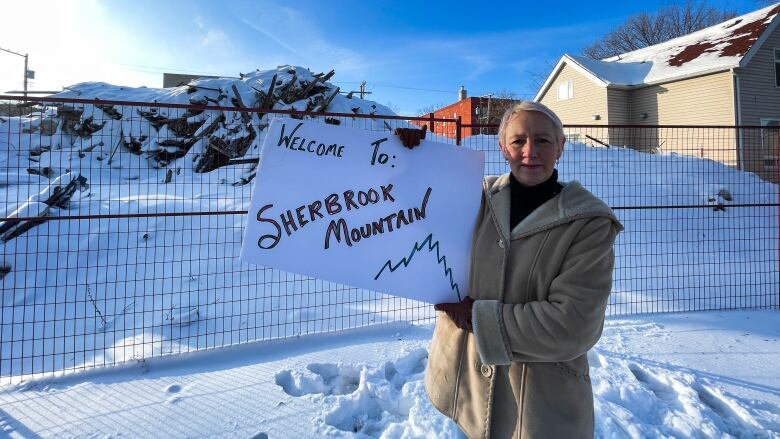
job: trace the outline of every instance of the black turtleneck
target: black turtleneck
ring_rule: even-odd
[[[533,186],[522,186],[511,173],[510,175],[511,203],[510,220],[510,227],[513,228],[537,208],[560,192],[563,187],[558,181],[558,177],[557,170],[554,170],[550,178],[540,184]]]

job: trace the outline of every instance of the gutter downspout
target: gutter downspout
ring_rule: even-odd
[[[734,100],[735,108],[735,126],[741,126],[741,117],[742,113],[741,106],[741,96],[739,76],[734,68],[731,69],[733,77]],[[737,134],[736,138],[737,142],[736,149],[737,147],[737,170],[744,170],[744,147],[743,130],[736,128]]]

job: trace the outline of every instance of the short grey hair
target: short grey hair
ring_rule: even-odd
[[[539,102],[534,101],[524,100],[510,107],[504,114],[500,122],[498,135],[500,141],[503,141],[506,127],[511,118],[516,114],[523,111],[532,111],[541,113],[548,117],[553,123],[556,128],[558,139],[561,140],[565,138],[563,129],[563,125],[560,119],[550,108]]]

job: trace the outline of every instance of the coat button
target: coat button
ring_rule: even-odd
[[[492,375],[493,371],[492,367],[488,365],[484,364],[482,364],[480,368],[480,370],[483,376],[488,378]]]
[[[502,239],[501,238],[498,242],[499,247],[502,249],[504,249],[506,246],[506,244],[504,240]]]

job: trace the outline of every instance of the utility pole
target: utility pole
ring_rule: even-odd
[[[359,90],[355,91],[343,92],[339,92],[347,95],[347,97],[351,99],[353,93],[358,93],[359,97],[364,100],[365,96],[365,95],[372,94],[372,92],[368,91],[365,90],[366,86],[366,81],[362,81],[359,86]]]
[[[25,53],[24,58],[24,83],[23,88],[24,92],[23,96],[25,103],[27,98],[28,84],[28,78],[29,74],[28,65],[28,55],[29,54]]]
[[[23,91],[24,101],[26,102],[27,97],[28,85],[28,78],[34,78],[34,72],[29,70],[28,69],[28,54],[23,54],[12,51],[4,48],[0,48],[0,50],[19,56],[24,57],[24,74],[23,78],[24,78],[23,82],[24,86]]]

